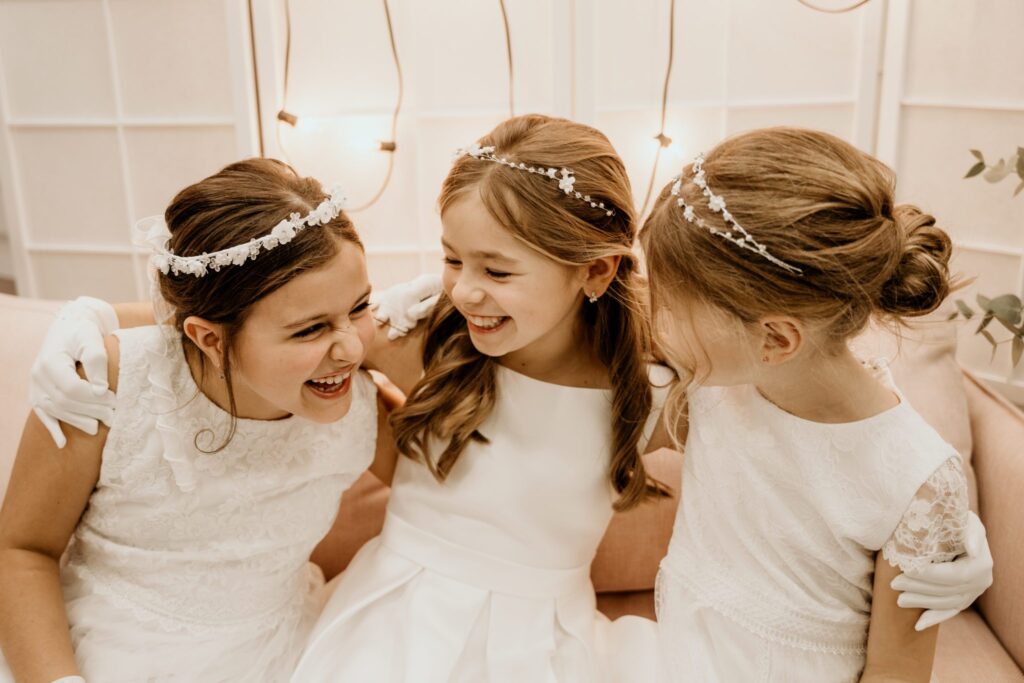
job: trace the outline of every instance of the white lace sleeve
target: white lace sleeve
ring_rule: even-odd
[[[890,564],[906,571],[918,568],[928,563],[948,561],[962,553],[968,510],[967,486],[960,456],[953,456],[944,462],[918,490],[893,533],[882,548],[883,555]]]

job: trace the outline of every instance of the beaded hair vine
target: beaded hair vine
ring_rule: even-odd
[[[261,251],[268,251],[293,240],[297,233],[308,227],[323,225],[337,217],[343,210],[346,200],[338,187],[331,189],[328,198],[304,216],[297,212],[293,213],[273,227],[268,234],[241,244],[217,251],[193,256],[178,256],[167,246],[171,236],[165,225],[158,226],[163,230],[157,238],[149,240],[154,244],[150,261],[159,271],[165,274],[172,272],[176,275],[184,273],[198,277],[206,276],[210,270],[218,271],[223,267],[231,265],[238,266],[257,258]]]
[[[725,199],[720,195],[715,195],[708,186],[703,167],[704,157],[702,153],[694,159],[692,180],[708,201],[708,207],[712,212],[720,213],[728,228],[724,231],[708,224],[696,214],[693,206],[686,203],[681,194],[683,180],[681,175],[674,178],[670,194],[676,198],[677,205],[683,209],[683,216],[687,221],[707,230],[714,235],[721,237],[744,249],[748,250],[784,269],[795,274],[803,275],[802,269],[785,262],[769,253],[766,246],[756,241],[751,235],[731,214],[727,209]]]
[[[459,148],[455,153],[455,158],[467,155],[479,160],[485,160],[504,165],[514,169],[543,176],[558,181],[559,188],[566,194],[588,203],[591,207],[603,210],[607,216],[613,216],[615,213],[614,209],[607,209],[603,202],[594,200],[590,195],[585,195],[575,190],[574,185],[576,180],[572,170],[565,168],[557,169],[531,165],[521,162],[515,162],[507,158],[495,156],[495,146],[481,146],[476,142],[468,148]]]

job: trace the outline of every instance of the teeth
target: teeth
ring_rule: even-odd
[[[351,372],[349,372],[333,376],[311,380],[313,383],[330,386],[339,384],[343,382],[350,376]]]
[[[505,317],[501,316],[494,317],[490,316],[485,317],[481,316],[467,316],[474,325],[484,328],[494,328],[504,321]]]

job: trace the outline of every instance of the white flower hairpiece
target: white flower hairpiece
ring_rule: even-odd
[[[454,159],[466,155],[479,160],[485,160],[501,164],[514,169],[543,176],[558,181],[559,189],[566,194],[586,202],[593,208],[598,208],[604,211],[607,216],[615,215],[614,209],[607,209],[603,202],[594,200],[590,195],[585,195],[575,190],[574,185],[576,180],[572,170],[565,168],[558,169],[547,167],[534,166],[521,162],[515,162],[504,157],[499,157],[494,154],[495,146],[481,146],[477,143],[473,143],[469,148],[459,148],[454,155]]]
[[[198,277],[206,276],[210,270],[218,271],[223,267],[231,265],[242,265],[249,260],[255,260],[261,251],[268,251],[293,240],[298,233],[308,227],[323,225],[337,217],[343,210],[346,200],[338,187],[331,189],[327,198],[305,216],[295,212],[274,226],[268,234],[238,245],[214,252],[191,256],[176,256],[168,246],[170,234],[164,225],[159,235],[150,235],[148,241],[153,251],[150,261],[159,271],[165,274],[172,272],[176,275],[184,273]]]
[[[670,195],[676,197],[676,204],[683,209],[683,216],[687,221],[754,253],[788,271],[800,275],[804,274],[802,269],[787,263],[769,253],[766,246],[756,241],[751,235],[731,214],[727,209],[724,197],[714,194],[708,186],[703,167],[704,157],[701,153],[694,159],[692,180],[699,188],[707,199],[709,209],[716,213],[721,213],[723,219],[729,228],[724,231],[708,224],[695,214],[694,207],[686,203],[681,195],[682,175],[674,177]]]

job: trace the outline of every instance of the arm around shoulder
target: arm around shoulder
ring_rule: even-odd
[[[42,423],[34,414],[30,414],[24,429],[0,517],[0,642],[9,665],[18,680],[51,680],[78,673],[68,633],[68,625],[59,578],[59,561],[79,521],[99,478],[103,450],[108,430],[102,427],[95,436],[65,425],[68,445],[62,450],[55,445]],[[109,385],[116,386],[118,362],[117,340],[109,336],[106,341]]]

